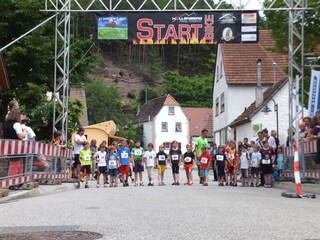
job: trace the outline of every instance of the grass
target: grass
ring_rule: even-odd
[[[120,28],[114,27],[116,28],[110,27],[101,27],[99,28],[98,29],[98,40],[127,40],[128,38],[128,29],[126,28]]]

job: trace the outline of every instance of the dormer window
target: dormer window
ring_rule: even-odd
[[[168,115],[174,115],[175,113],[175,112],[174,109],[175,111],[174,107],[168,107]]]

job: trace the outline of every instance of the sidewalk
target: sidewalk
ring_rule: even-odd
[[[318,183],[302,183],[302,189],[303,193],[312,193],[320,195],[320,184]],[[283,182],[275,181],[273,187],[274,185],[274,188],[282,189],[295,192],[296,190],[296,184],[293,182]]]
[[[61,185],[41,185],[37,188],[35,188],[31,190],[11,190],[9,191],[9,195],[6,197],[0,198],[0,204],[25,198],[29,198],[38,196],[51,194],[58,193],[66,191],[74,190],[74,184],[72,183],[64,183]]]

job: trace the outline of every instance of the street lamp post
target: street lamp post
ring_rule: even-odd
[[[276,114],[276,126],[278,137],[279,135],[279,125],[278,110],[278,105],[275,101],[274,99],[269,99],[273,101],[274,105],[274,110]],[[269,112],[273,112],[272,111],[268,106],[269,105],[265,105],[262,110],[263,113],[268,114]]]

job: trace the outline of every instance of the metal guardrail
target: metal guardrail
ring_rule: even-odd
[[[317,140],[313,140],[309,141],[302,139],[302,140],[299,144],[299,157],[300,173],[302,178],[305,178],[320,179],[320,164],[316,164],[315,161],[317,149]],[[284,177],[293,178],[294,176],[294,166],[293,162],[294,160],[294,151],[293,147],[286,147],[288,148],[284,148],[284,152],[283,173]]]
[[[71,150],[59,147],[54,145],[32,141],[10,140],[0,139],[0,188],[3,188],[21,184],[38,179],[56,179],[69,178],[70,175],[72,154]]]

